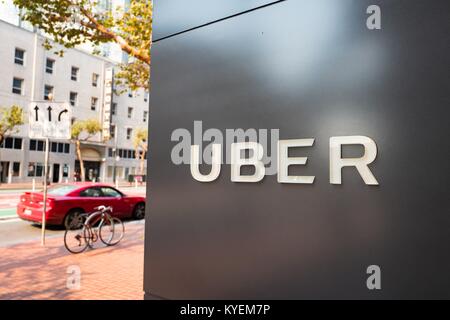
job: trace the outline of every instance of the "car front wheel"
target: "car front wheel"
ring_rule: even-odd
[[[133,213],[133,218],[138,219],[143,219],[145,216],[145,203],[138,203],[135,207]]]

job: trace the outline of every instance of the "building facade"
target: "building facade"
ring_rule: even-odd
[[[139,173],[140,162],[136,159],[133,144],[134,133],[140,128],[147,128],[148,116],[148,94],[143,90],[112,96],[112,103],[108,105],[104,102],[107,94],[105,80],[110,70],[115,68],[115,62],[111,59],[95,56],[85,51],[74,49],[66,50],[63,57],[54,54],[53,50],[48,51],[42,46],[44,39],[41,35],[7,22],[0,20],[0,58],[2,62],[2,72],[0,76],[0,107],[19,105],[25,110],[27,120],[30,102],[46,100],[50,98],[57,102],[70,102],[74,120],[95,119],[110,129],[109,134],[102,133],[82,143],[81,151],[86,170],[86,180],[113,182],[114,175],[119,180],[127,180],[129,175]],[[38,181],[43,180],[43,168],[45,144],[42,140],[29,139],[27,123],[5,139],[0,149],[0,183],[7,183]],[[49,173],[49,180],[53,183],[71,181],[78,178],[80,164],[76,158],[75,145],[70,141],[59,140],[50,142]]]

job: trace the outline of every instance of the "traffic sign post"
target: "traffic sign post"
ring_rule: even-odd
[[[45,245],[45,239],[46,221],[47,199],[47,191],[48,175],[48,171],[49,149],[49,145],[50,143],[48,138],[46,138],[45,141],[45,148],[44,169],[44,174],[43,205],[42,219],[41,238],[41,245]]]
[[[71,139],[71,122],[72,114],[70,106],[67,102],[60,103],[49,101],[45,101],[43,102],[32,102],[29,106],[29,137],[36,139],[45,139],[44,177],[43,200],[42,225],[41,240],[41,245],[45,245],[46,212],[47,208],[47,192],[49,159],[50,139]]]

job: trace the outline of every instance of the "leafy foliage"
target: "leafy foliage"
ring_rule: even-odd
[[[40,29],[52,39],[45,42],[44,46],[49,50],[54,47],[53,42],[68,48],[73,48],[84,43],[90,43],[95,46],[105,43],[115,43],[134,60],[130,65],[124,64],[118,76],[123,84],[133,89],[141,88],[148,89],[148,85],[150,61],[150,49],[152,38],[152,0],[132,0],[126,8],[118,6],[113,8],[99,9],[100,0],[13,0],[14,4],[22,11],[21,18]],[[65,52],[58,50],[57,54],[61,55]]]
[[[136,130],[135,135],[133,141],[133,145],[136,150],[141,149],[144,151],[147,151],[148,145],[147,146],[148,135],[148,131],[147,129],[139,128],[137,129]]]
[[[24,124],[24,114],[23,110],[20,106],[14,105],[9,108],[0,108],[0,144],[2,143],[5,137],[9,134],[14,133],[17,129],[17,127]]]
[[[101,124],[100,124],[98,120],[94,119],[88,119],[86,120],[78,120],[73,123],[71,129],[71,134],[72,140],[86,141],[90,139],[102,130]],[[84,136],[81,135],[84,133]]]

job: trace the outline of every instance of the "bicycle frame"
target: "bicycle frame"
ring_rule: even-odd
[[[97,211],[91,214],[86,214],[87,218],[85,222],[84,223],[84,227],[85,229],[88,233],[88,237],[85,234],[85,238],[90,238],[92,242],[96,242],[98,238],[96,237],[98,237],[97,233],[93,231],[93,227],[96,223],[100,222],[98,226],[100,227],[106,220],[110,220],[110,222],[112,218],[109,213],[106,213],[109,211]]]
[[[82,219],[85,219],[80,230],[81,223],[76,225],[79,228],[73,229],[67,229],[64,238],[64,243],[68,251],[72,253],[81,253],[88,247],[93,247],[93,243],[99,239],[108,246],[116,245],[123,238],[124,232],[124,227],[122,221],[119,219],[111,216],[112,211],[112,207],[101,206],[96,208],[96,211],[89,213],[85,213],[81,215]],[[68,244],[67,239],[78,240],[78,250],[72,250]],[[109,238],[103,238],[102,228],[105,226],[110,229],[108,234],[110,233]],[[118,236],[113,240],[115,234],[116,222],[119,227],[118,230]],[[79,230],[75,235],[68,234],[72,231],[70,230]],[[83,246],[82,238],[85,241]]]

